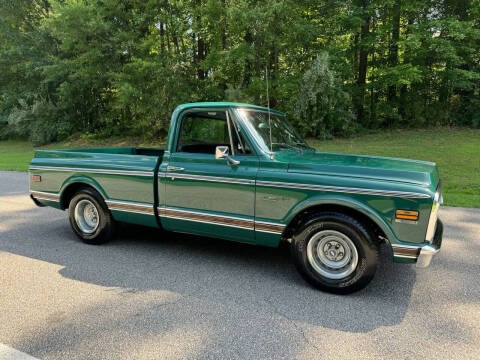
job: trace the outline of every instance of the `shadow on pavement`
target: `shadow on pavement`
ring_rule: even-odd
[[[137,226],[122,225],[117,239],[107,245],[93,246],[84,244],[74,236],[69,227],[66,213],[51,209],[20,210],[11,216],[17,219],[34,217],[36,221],[32,223],[17,224],[7,231],[0,232],[0,250],[64,266],[60,272],[64,277],[103,286],[119,288],[126,292],[143,292],[151,290],[166,290],[186,296],[209,299],[219,304],[228,302],[243,306],[254,306],[261,311],[269,312],[287,319],[349,332],[367,332],[378,327],[394,325],[402,321],[406,312],[416,275],[413,266],[393,264],[387,248],[382,248],[381,263],[374,280],[366,289],[348,296],[332,295],[315,290],[305,283],[297,273],[290,259],[288,244],[276,249],[166,232]],[[10,217],[4,213],[0,216],[4,220]]]

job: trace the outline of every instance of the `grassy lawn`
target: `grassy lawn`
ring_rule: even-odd
[[[0,170],[17,171],[28,171],[29,164],[33,157],[34,151],[36,149],[60,149],[75,148],[98,147],[117,147],[140,146],[148,146],[163,147],[163,143],[145,143],[142,139],[132,138],[127,139],[123,138],[110,138],[112,139],[100,140],[92,140],[76,139],[34,148],[29,142],[25,141],[14,140],[0,141]]]
[[[363,154],[409,158],[436,162],[439,167],[440,175],[443,180],[443,189],[444,205],[455,206],[476,207],[480,208],[480,130],[466,129],[439,128],[427,130],[406,130],[390,131],[348,139],[340,139],[325,141],[312,140],[308,142],[320,151]]]
[[[0,170],[27,171],[29,162],[30,162],[33,156],[34,150],[32,146],[29,142],[21,141],[7,140],[9,141],[0,141]]]
[[[426,130],[407,130],[389,131],[347,139],[340,139],[324,141],[314,140],[309,140],[310,144],[321,151],[364,154],[410,158],[433,161],[438,164],[443,184],[444,204],[451,206],[480,207],[480,130],[464,129],[439,128]],[[6,170],[27,171],[29,162],[33,156],[34,148],[26,141],[0,141],[0,170]],[[43,148],[56,148],[108,146],[162,146],[159,144],[145,143],[139,139],[110,139],[106,141],[93,141],[77,140],[49,145]]]

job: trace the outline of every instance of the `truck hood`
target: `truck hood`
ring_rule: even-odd
[[[310,151],[305,151],[300,153],[285,152],[276,154],[275,160],[288,163],[288,172],[334,176],[357,178],[372,179],[412,184],[433,189],[435,189],[439,180],[439,176],[438,169],[435,163],[424,161],[397,158],[331,153],[326,153]]]

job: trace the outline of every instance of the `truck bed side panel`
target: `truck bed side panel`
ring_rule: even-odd
[[[97,189],[102,195],[115,220],[157,227],[153,209],[154,205],[154,170],[159,156],[137,155],[128,155],[123,153],[64,151],[36,151],[35,157],[30,165],[30,179],[35,175],[41,175],[41,182],[30,181],[31,193],[40,192],[40,198],[45,197],[50,198],[48,205],[61,207],[64,195],[69,187],[79,183],[84,183]],[[58,197],[56,202],[54,196]]]

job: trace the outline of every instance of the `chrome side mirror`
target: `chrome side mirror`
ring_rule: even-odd
[[[225,159],[232,165],[236,165],[240,164],[240,161],[234,159],[229,156],[229,150],[228,146],[217,146],[216,149],[215,154],[215,158],[218,159]]]

